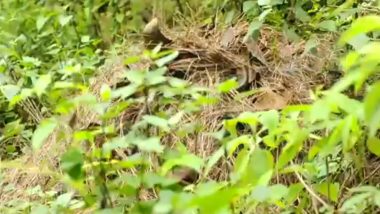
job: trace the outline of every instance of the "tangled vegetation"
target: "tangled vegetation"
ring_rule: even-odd
[[[0,213],[219,213],[380,213],[380,135],[380,84],[377,73],[379,66],[380,5],[377,1],[303,0],[108,0],[9,0],[0,2],[0,130]]]

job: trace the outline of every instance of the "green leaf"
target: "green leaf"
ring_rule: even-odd
[[[239,84],[238,83],[235,79],[231,79],[226,81],[225,81],[221,83],[217,86],[218,91],[222,93],[227,93],[231,91],[232,90],[237,88]]]
[[[377,130],[378,130],[380,123],[380,83],[374,83],[376,84],[372,85],[370,90],[366,96],[364,100],[365,119],[367,124],[369,127],[369,136],[371,137],[375,136]]]
[[[129,57],[124,60],[124,64],[128,66],[129,65],[136,63],[141,60],[141,57],[137,56],[133,56]]]
[[[372,193],[366,192],[368,193],[357,194],[347,199],[343,204],[340,211],[344,213],[347,213],[347,211],[352,211],[349,213],[361,213],[363,212],[358,211],[356,206],[357,206],[360,204],[365,204],[367,199],[372,196]]]
[[[277,184],[270,186],[269,189],[271,192],[271,199],[275,201],[280,200],[283,198],[288,194],[289,190],[285,185],[280,184]]]
[[[250,0],[248,1],[244,1],[243,4],[243,12],[246,13],[255,8],[257,5],[255,1]]]
[[[82,153],[78,149],[72,148],[73,149],[69,149],[66,153],[65,152],[61,158],[61,163],[60,165],[62,170],[66,173],[74,180],[78,180],[82,178],[83,178],[83,169],[82,169],[84,162],[84,158]]]
[[[268,185],[272,177],[274,164],[274,159],[271,153],[268,151],[256,148],[252,153],[249,160],[249,163],[241,180],[241,184],[244,185],[264,185],[262,186]]]
[[[133,141],[133,144],[137,145],[140,150],[147,152],[151,152],[162,153],[164,149],[164,145],[163,147],[160,143],[160,138],[158,137],[150,137],[152,138],[142,139],[136,139],[136,141]]]
[[[217,162],[223,157],[225,152],[223,147],[220,148],[209,157],[205,168],[205,173],[203,173],[207,176],[208,174]]]
[[[297,4],[295,8],[295,15],[297,19],[305,23],[310,22],[311,19],[307,12],[304,10],[303,9],[301,4],[297,2]]]
[[[251,141],[251,137],[247,135],[244,135],[237,138],[235,138],[228,142],[226,144],[228,156],[231,157],[236,150],[240,145],[244,145],[248,147],[250,146]]]
[[[139,89],[139,85],[135,84],[129,84],[128,86],[122,87],[113,91],[112,94],[112,98],[119,98],[119,97],[123,99],[129,98],[132,95],[136,93]]]
[[[0,85],[0,89],[2,93],[6,98],[9,101],[11,101],[13,98],[14,97],[20,92],[20,87],[16,85],[2,85],[1,87]]]
[[[144,120],[150,124],[158,127],[165,131],[170,131],[170,129],[169,125],[168,120],[152,115],[146,115],[143,117],[143,121]]]
[[[125,74],[126,78],[131,82],[136,84],[139,85],[143,84],[146,73],[147,72],[141,71],[131,70],[133,71],[127,71]]]
[[[319,28],[323,30],[325,30],[331,32],[335,32],[337,31],[337,27],[335,21],[331,20],[327,20],[320,22],[318,25]]]
[[[40,16],[37,18],[36,25],[37,31],[40,31],[44,26],[49,19],[49,17]]]
[[[174,52],[170,54],[155,61],[155,62],[158,67],[162,67],[167,64],[174,60],[174,59],[178,57],[179,53],[178,51],[174,51]]]
[[[304,188],[304,186],[300,183],[295,183],[297,184],[293,184],[289,186],[288,193],[287,197],[285,199],[288,204],[291,204],[297,199]]]
[[[100,89],[100,92],[101,100],[105,102],[107,102],[111,100],[111,93],[112,93],[111,89],[108,85],[104,84],[103,83]]]
[[[66,207],[68,206],[74,194],[71,192],[67,193],[65,193],[61,195],[59,195],[54,203],[54,204],[59,206]]]
[[[34,90],[38,97],[39,95],[39,98],[42,94],[46,93],[46,90],[48,86],[49,86],[52,81],[51,75],[47,74],[43,75],[42,74],[34,85]]]
[[[333,183],[323,182],[325,183],[317,184],[313,185],[316,191],[317,191],[321,194],[327,197],[331,200],[335,202],[338,202],[339,192],[339,183]]]
[[[280,169],[287,165],[291,160],[295,158],[302,148],[303,144],[303,142],[307,137],[308,135],[306,131],[300,130],[291,130],[292,134],[291,132],[289,136],[287,136],[288,140],[288,142],[281,153],[279,157],[279,159],[277,163],[277,167]],[[296,127],[293,128],[296,129]]]
[[[259,0],[257,1],[259,6],[264,6],[271,5],[271,0]]]
[[[44,142],[54,130],[57,127],[58,123],[59,122],[52,118],[50,119],[46,119],[42,121],[41,122],[33,134],[32,139],[32,145],[33,149],[38,149],[42,146]]]
[[[354,37],[349,41],[348,40],[348,44],[352,45],[353,46],[355,50],[359,50],[363,47],[370,42],[371,39],[366,35],[364,34],[360,34]]]
[[[172,126],[173,126],[179,123],[185,114],[185,112],[184,111],[180,111],[174,115],[168,120],[168,124]]]
[[[262,26],[264,22],[261,19],[261,21],[257,19],[253,21],[252,21],[249,26],[248,29],[247,35],[245,36],[244,41],[246,41],[253,35],[257,32],[259,31]]]
[[[380,158],[380,139],[374,136],[373,137],[369,137],[369,139],[367,141],[367,147],[369,151],[377,156],[379,156]]]
[[[355,37],[360,34],[367,34],[368,32],[380,30],[380,16],[374,15],[368,15],[359,18],[355,20],[347,31],[343,33],[339,41],[339,44],[342,45],[348,42]]]
[[[177,158],[173,158],[168,160],[162,165],[161,170],[161,175],[164,176],[174,167],[177,166],[185,166],[193,169],[200,173],[204,162],[203,160],[195,155],[191,154],[185,154]]]
[[[259,121],[264,127],[270,131],[272,131],[277,128],[277,127],[279,123],[279,115],[278,111],[274,110],[269,110],[271,111],[262,112],[259,117]]]
[[[22,64],[29,67],[38,67],[43,63],[37,58],[27,56],[23,56],[22,59]]]
[[[85,36],[81,36],[81,41],[82,43],[86,43],[90,42],[90,36],[88,35],[83,35]]]
[[[36,204],[38,205],[32,207],[31,212],[31,214],[49,214],[51,213],[48,206],[40,204]]]
[[[162,67],[152,71],[148,72],[148,74],[146,76],[146,85],[150,86],[159,84],[164,82],[168,79],[164,76],[167,71],[167,69],[166,67]]]
[[[314,34],[313,37],[312,35],[308,41],[307,41],[305,45],[305,49],[304,52],[307,53],[315,49],[319,43],[316,36]]]
[[[259,185],[261,186],[259,186],[255,187],[252,192],[250,196],[250,199],[252,199],[258,202],[262,202],[261,203],[269,200],[272,193],[268,187]]]
[[[59,18],[59,22],[62,27],[68,24],[73,17],[72,15],[67,16],[61,15]]]

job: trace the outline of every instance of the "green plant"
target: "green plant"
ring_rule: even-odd
[[[380,16],[371,15],[359,18],[341,35],[340,45],[350,44],[355,47],[342,60],[341,64],[345,74],[331,89],[313,91],[313,100],[312,104],[290,105],[283,109],[255,112],[244,112],[232,118],[221,121],[221,129],[215,133],[207,133],[207,137],[214,137],[212,153],[202,156],[190,149],[189,136],[205,134],[206,128],[194,119],[201,110],[215,106],[238,85],[234,79],[221,83],[214,89],[206,89],[167,75],[167,64],[180,55],[177,51],[160,51],[160,46],[139,56],[129,57],[123,62],[126,66],[143,61],[152,62],[149,69],[124,71],[125,85],[120,87],[104,84],[95,92],[90,90],[90,79],[105,57],[99,50],[102,34],[98,31],[100,16],[89,12],[106,10],[108,14],[116,17],[105,31],[113,35],[120,34],[124,18],[121,6],[134,3],[138,5],[137,1],[87,1],[83,2],[58,1],[67,6],[60,6],[52,1],[9,1],[0,3],[0,8],[6,11],[0,18],[0,46],[1,52],[0,95],[1,158],[13,159],[25,144],[30,144],[34,152],[39,152],[51,135],[57,136],[53,144],[68,142],[59,159],[59,172],[43,171],[52,177],[52,183],[64,183],[62,190],[37,186],[24,191],[35,200],[25,201],[14,200],[0,206],[2,212],[49,213],[103,212],[152,213],[257,213],[268,212],[301,213],[305,211],[332,213],[337,210],[346,213],[377,212],[379,204],[379,191],[370,175],[363,174],[372,157],[380,156],[379,119],[378,107],[380,87],[376,74],[380,60],[378,53],[380,43],[361,38],[380,29]],[[323,11],[331,8],[318,6],[318,2],[292,5],[270,1],[244,1],[242,7],[248,18],[252,18],[251,33],[259,28],[264,18],[270,23],[283,24],[283,17],[295,12],[297,21],[293,27],[318,26],[331,31],[338,31],[336,24],[344,19],[333,18],[343,7],[338,8],[331,13],[324,12],[312,18],[307,13],[305,6]],[[89,110],[98,120],[85,128],[73,126],[72,121],[62,120],[82,108]],[[140,20],[126,27],[136,30],[141,20],[133,12],[139,13],[146,4],[142,4],[131,10],[130,18]],[[240,7],[221,1],[206,1],[205,7]],[[24,168],[12,162],[1,162],[0,168]],[[7,193],[14,187],[8,183],[1,191]],[[224,171],[225,177],[212,174],[216,170]],[[125,112],[134,112],[133,117],[122,117]]]

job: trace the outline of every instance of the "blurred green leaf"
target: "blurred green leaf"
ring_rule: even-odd
[[[74,148],[70,149],[62,155],[61,160],[61,165],[60,165],[63,171],[67,173],[73,180],[78,180],[82,178],[83,176],[83,172],[82,167],[84,163],[84,158],[82,152],[77,149]]]
[[[233,155],[233,154],[237,149],[240,145],[244,145],[245,147],[249,147],[251,142],[251,137],[247,135],[244,135],[233,139],[230,141],[226,143],[226,147],[227,151],[229,157]]]
[[[380,16],[374,15],[368,15],[359,18],[355,20],[347,31],[343,33],[339,41],[339,44],[343,45],[343,44],[348,42],[355,37],[360,34],[365,34],[372,31],[379,30],[380,30]]]
[[[59,18],[59,22],[61,26],[64,26],[68,24],[73,17],[72,15],[68,16],[61,15]]]
[[[46,93],[46,90],[48,86],[49,86],[52,81],[51,75],[47,74],[45,75],[41,75],[37,81],[34,85],[34,89],[37,96],[41,96],[44,93]]]
[[[146,73],[147,72],[142,71],[132,70],[131,71],[127,71],[125,74],[126,78],[131,82],[137,85],[139,85],[143,84]]]
[[[331,32],[335,32],[337,31],[337,27],[335,21],[331,20],[325,20],[327,21],[323,21],[318,24],[318,27],[322,29],[323,30],[325,30]]]
[[[172,53],[155,61],[155,62],[158,67],[164,67],[162,66],[166,65],[172,61],[176,58],[178,57],[179,53],[178,51],[173,51]]]
[[[260,123],[267,129],[270,131],[272,131],[277,128],[277,127],[279,123],[279,113],[275,110],[271,110],[269,111],[268,111],[260,113],[259,118]]]
[[[323,182],[325,183],[317,184],[313,185],[316,191],[317,191],[321,194],[327,197],[331,200],[335,202],[338,202],[339,192],[339,183],[335,183]]]
[[[375,83],[371,88],[364,100],[365,119],[367,124],[369,127],[369,136],[371,137],[375,136],[377,130],[378,130],[380,122],[380,83]]]
[[[165,131],[170,131],[169,122],[169,121],[160,117],[152,115],[146,115],[142,117],[144,118],[143,119],[150,124],[158,127]]]
[[[42,28],[43,28],[45,24],[49,19],[49,17],[41,16],[40,15],[37,19],[36,23],[36,27],[39,32]]]
[[[379,156],[380,158],[380,139],[374,136],[372,137],[370,137],[367,141],[367,147],[369,151],[377,156]]]
[[[20,87],[16,85],[4,85],[0,86],[1,91],[3,95],[7,98],[8,101],[11,101],[20,91]]]
[[[47,139],[57,126],[59,122],[52,118],[49,119],[46,119],[42,121],[41,122],[33,134],[32,139],[32,143],[33,149],[37,150],[38,149],[42,146],[46,139]]]
[[[232,79],[225,81],[221,83],[217,86],[218,91],[222,93],[227,93],[234,89],[236,89],[238,87],[238,83],[235,79]]]
[[[166,175],[173,167],[178,166],[184,166],[189,167],[195,170],[199,173],[201,172],[201,169],[203,165],[204,161],[200,158],[195,155],[191,154],[185,154],[181,156],[180,157],[167,160],[162,166],[161,169],[161,175]]]
[[[133,140],[133,144],[137,145],[140,150],[147,152],[151,152],[162,153],[164,149],[164,146],[160,144],[160,138],[158,137],[150,137],[152,138],[142,139],[139,138],[134,141]]]
[[[106,102],[110,101],[111,97],[111,89],[108,85],[104,84],[103,84],[100,89],[100,93],[101,99],[102,101]]]

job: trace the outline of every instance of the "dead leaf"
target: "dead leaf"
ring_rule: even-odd
[[[221,41],[221,45],[223,48],[227,48],[234,40],[236,35],[235,30],[233,27],[230,27],[223,35]]]
[[[290,101],[291,96],[290,92],[286,91],[285,92],[281,94],[273,92],[271,89],[264,89],[263,93],[262,94],[257,100],[255,103],[255,108],[260,111],[262,110],[277,109],[281,109],[287,106],[289,101]]]

